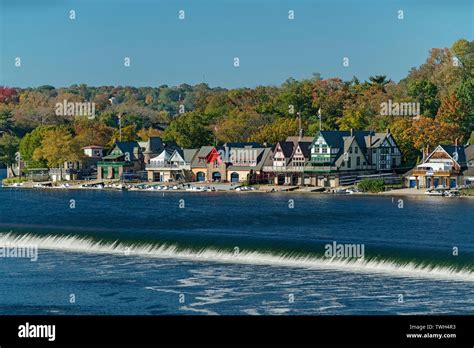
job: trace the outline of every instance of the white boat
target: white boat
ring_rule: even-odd
[[[433,196],[442,196],[445,194],[442,191],[438,190],[428,190],[423,194]]]
[[[203,187],[199,187],[191,186],[191,187],[186,189],[186,191],[197,192],[203,192],[204,190],[204,188]]]
[[[450,190],[445,192],[444,196],[449,197],[458,197],[460,196],[460,192],[456,190]]]

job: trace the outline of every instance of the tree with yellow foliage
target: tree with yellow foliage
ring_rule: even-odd
[[[59,127],[54,129],[46,131],[41,142],[41,146],[34,151],[33,155],[33,159],[37,161],[44,159],[47,161],[48,167],[52,168],[55,167],[62,167],[65,162],[72,161],[79,161],[82,156],[79,144],[74,140],[71,132],[63,127]]]

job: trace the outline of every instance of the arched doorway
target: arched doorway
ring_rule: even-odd
[[[196,174],[196,178],[198,182],[202,182],[205,181],[205,173],[203,172],[199,172]]]
[[[285,175],[283,174],[279,174],[277,177],[277,185],[284,185],[285,183]]]
[[[221,181],[221,173],[219,172],[213,172],[212,175],[212,181]]]
[[[231,173],[231,182],[239,182],[239,174],[235,172]]]

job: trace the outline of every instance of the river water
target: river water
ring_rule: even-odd
[[[319,194],[127,192],[7,189],[0,190],[0,245],[30,247],[30,257],[0,257],[0,314],[145,314],[158,315],[181,314],[300,314],[474,314],[474,200],[466,198],[418,197],[394,198],[387,196],[344,196]],[[364,257],[332,257],[326,253],[332,245],[363,246]]]

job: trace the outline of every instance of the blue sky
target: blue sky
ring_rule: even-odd
[[[290,76],[298,79],[321,73],[323,78],[332,77],[351,79],[354,75],[362,79],[374,74],[383,74],[397,81],[405,76],[411,67],[423,64],[431,47],[448,47],[459,38],[474,39],[474,0],[233,0],[0,0],[0,85],[23,87],[50,84],[58,87],[82,83],[90,85],[122,85],[149,86],[205,83],[228,88],[280,84]],[[295,20],[288,20],[288,10],[295,10]],[[131,57],[131,67],[124,67],[124,57]],[[76,20],[69,20],[70,9],[76,10]],[[15,57],[20,57],[22,66],[18,68],[14,67]],[[234,57],[240,58],[240,68],[233,67]],[[178,20],[179,10],[185,10],[185,20]],[[404,20],[397,19],[398,10],[404,10]],[[343,67],[343,57],[349,57],[349,67]]]

